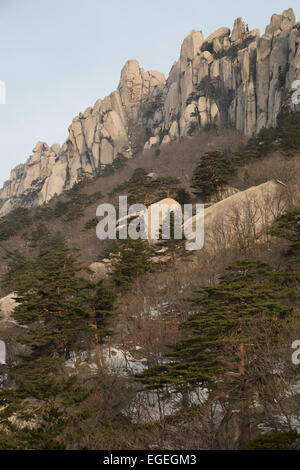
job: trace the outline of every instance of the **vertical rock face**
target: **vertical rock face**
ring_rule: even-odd
[[[127,62],[122,70],[118,89],[102,100],[98,100],[93,107],[75,117],[70,126],[68,139],[62,147],[39,142],[26,163],[12,170],[10,179],[0,191],[0,216],[4,216],[16,207],[38,205],[48,201],[55,195],[69,189],[83,177],[93,177],[101,172],[103,166],[110,164],[120,155],[129,158],[140,149],[168,143],[181,137],[189,135],[197,129],[216,124],[231,125],[244,135],[249,136],[256,134],[265,126],[274,126],[286,92],[295,80],[300,80],[300,25],[296,20],[293,10],[289,8],[280,15],[274,14],[263,35],[257,30],[250,31],[240,17],[235,20],[232,32],[226,27],[221,27],[205,39],[201,31],[193,31],[183,41],[179,60],[175,62],[166,81],[164,75],[156,71],[144,71],[134,59]]]
[[[300,77],[299,54],[300,26],[296,21],[292,9],[284,11],[282,15],[273,15],[270,25],[266,27],[266,32],[261,38],[259,30],[250,31],[240,18],[235,20],[232,34],[226,26],[219,29],[204,40],[201,32],[193,32],[184,40],[179,61],[174,64],[166,84],[164,109],[161,130],[165,142],[187,135],[196,129],[216,123],[225,123],[234,127],[244,135],[250,136],[260,131],[262,127],[275,125],[286,90],[290,90],[292,82]]]
[[[162,115],[160,108],[163,103],[162,98],[165,82],[165,76],[159,72],[151,71],[146,72],[140,68],[137,61],[128,61],[123,68],[118,89],[102,100],[98,99],[93,108],[87,108],[85,112],[74,118],[68,130],[69,134],[68,139],[62,147],[56,144],[49,147],[45,142],[38,142],[26,163],[18,166],[11,172],[10,180],[6,182],[0,192],[0,216],[4,216],[20,205],[29,207],[42,204],[49,201],[55,194],[60,194],[65,190],[69,189],[83,177],[93,177],[101,172],[103,166],[110,164],[119,156],[130,158],[140,148],[144,147],[147,132],[149,138],[158,119],[161,123]],[[142,146],[137,141],[137,128],[143,130],[142,141]]]

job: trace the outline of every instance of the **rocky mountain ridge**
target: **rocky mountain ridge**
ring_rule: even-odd
[[[32,207],[48,202],[53,196],[71,188],[84,177],[92,178],[100,174],[104,166],[110,164],[119,156],[130,158],[140,150],[166,144],[181,137],[185,137],[202,128],[212,125],[230,125],[246,136],[256,135],[263,127],[274,126],[287,91],[291,90],[293,81],[300,79],[300,24],[296,20],[293,9],[283,11],[282,15],[274,14],[262,37],[258,29],[250,31],[241,18],[235,20],[233,30],[222,27],[205,39],[201,31],[194,31],[183,41],[179,60],[174,63],[167,80],[162,73],[155,71],[144,71],[135,60],[128,61],[123,68],[118,89],[102,100],[97,100],[94,106],[87,109],[74,118],[69,128],[69,137],[62,147],[56,144],[49,146],[41,141],[37,144],[27,162],[16,167],[11,173],[10,180],[6,182],[0,192],[0,216],[4,216],[19,206]]]

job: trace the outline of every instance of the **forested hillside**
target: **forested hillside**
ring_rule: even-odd
[[[300,113],[287,111],[280,116],[276,128],[263,129],[258,136],[247,141],[228,129],[211,129],[163,147],[143,151],[131,160],[118,159],[106,167],[105,173],[91,181],[83,180],[69,191],[38,208],[17,210],[0,222],[1,286],[0,339],[5,345],[5,359],[0,366],[0,449],[299,449],[299,370],[292,360],[292,344],[299,339],[300,199]],[[119,195],[127,195],[130,202],[150,205],[168,197],[180,203],[205,203],[205,243],[202,251],[190,252],[185,249],[185,240],[160,240],[154,245],[145,240],[99,241],[96,236],[96,207],[103,202],[117,203]]]

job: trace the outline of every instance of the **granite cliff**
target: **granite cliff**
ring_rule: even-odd
[[[166,144],[181,137],[186,137],[200,129],[212,125],[229,125],[245,136],[255,135],[264,127],[274,126],[287,92],[291,90],[293,82],[300,79],[300,23],[296,21],[293,9],[273,15],[263,35],[256,29],[251,31],[241,18],[236,19],[232,30],[222,27],[205,39],[201,31],[193,31],[183,41],[179,60],[174,63],[167,80],[162,73],[155,71],[144,71],[135,60],[128,61],[123,68],[118,89],[105,98],[97,100],[94,106],[88,108],[73,119],[67,140],[62,146],[56,144],[49,146],[43,142],[38,142],[27,162],[16,167],[0,192],[0,216],[5,216],[15,208],[37,206],[49,201],[53,196],[69,189],[83,178],[92,178],[101,173],[102,169],[120,156],[130,158],[140,150]]]

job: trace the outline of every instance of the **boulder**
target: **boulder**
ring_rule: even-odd
[[[33,150],[34,153],[40,153],[49,149],[48,145],[44,142],[39,141],[36,145]]]
[[[160,140],[158,136],[154,136],[149,139],[149,141],[147,141],[144,147],[145,150],[150,149],[154,146],[159,144]]]
[[[184,223],[184,228],[187,238],[192,238],[192,230],[195,230],[197,224],[204,220],[204,249],[210,251],[234,248],[236,244],[240,243],[243,237],[245,242],[251,238],[258,239],[263,233],[267,233],[272,224],[285,210],[287,201],[284,197],[284,187],[276,182],[270,181],[259,186],[252,187],[244,191],[236,193],[212,205],[204,210],[204,214],[199,214],[193,217]],[[192,240],[188,242],[187,247]]]
[[[12,293],[1,299],[0,300],[0,322],[6,322],[10,320],[12,316],[14,310],[18,304],[17,303],[15,299],[15,295],[16,294]]]
[[[98,282],[101,280],[107,280],[109,276],[109,273],[111,269],[111,263],[109,262],[93,262],[89,267],[89,269],[94,273],[92,274],[91,275],[91,280],[94,282]]]
[[[171,141],[171,139],[169,135],[165,135],[161,143],[162,146],[170,143]]]
[[[205,42],[207,43],[211,43],[216,39],[218,39],[219,40],[229,36],[230,34],[230,29],[226,27],[222,27],[210,35],[208,37]]]
[[[270,24],[266,27],[266,31],[264,31],[268,34],[273,34],[278,30],[283,30],[288,28],[292,28],[295,24],[296,20],[294,12],[292,8],[286,10],[280,15],[276,14],[272,15]]]

